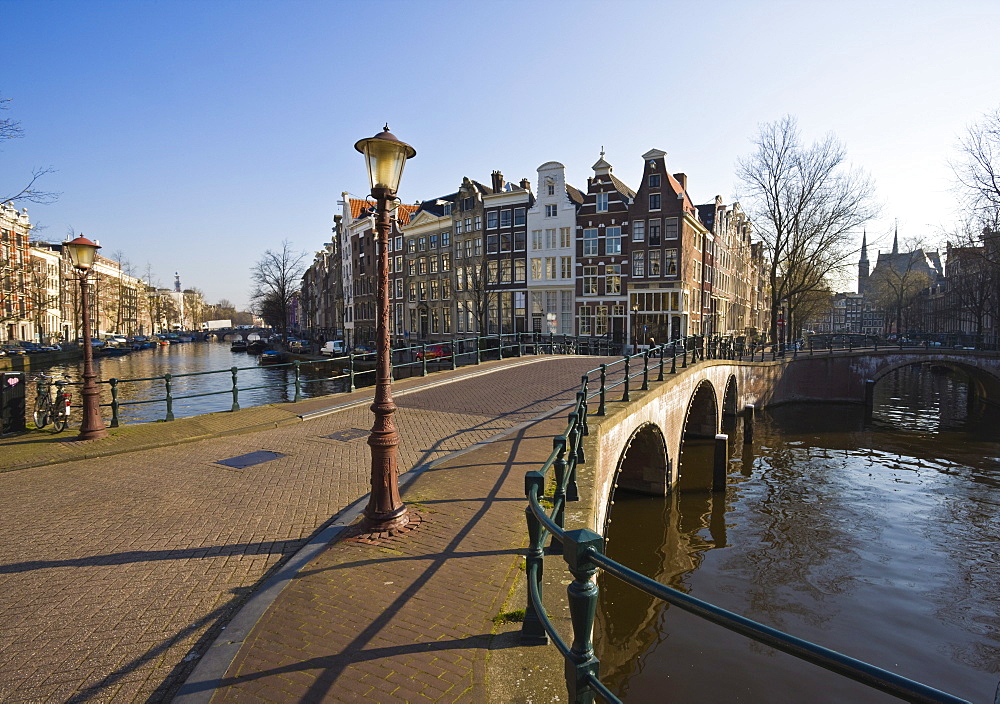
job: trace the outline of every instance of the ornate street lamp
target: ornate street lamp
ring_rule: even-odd
[[[376,218],[375,227],[378,244],[376,341],[376,383],[374,400],[371,406],[375,419],[367,442],[371,449],[371,495],[364,512],[363,529],[373,532],[387,532],[400,529],[409,522],[408,512],[399,495],[397,471],[397,448],[400,442],[393,418],[396,408],[391,395],[392,372],[389,330],[390,310],[389,304],[388,255],[389,236],[391,221],[388,202],[396,199],[396,193],[406,160],[415,156],[415,150],[395,137],[386,125],[384,131],[371,138],[359,140],[354,147],[365,156],[371,185],[371,195],[376,201]]]
[[[81,235],[71,241],[64,242],[64,246],[68,253],[73,266],[79,273],[83,344],[84,365],[82,394],[82,409],[83,415],[78,440],[90,440],[106,437],[108,433],[100,412],[100,392],[96,383],[96,375],[93,369],[93,352],[91,342],[91,336],[88,275],[95,259],[96,253],[100,246]]]
[[[638,304],[634,304],[631,309],[632,313],[632,343],[633,347],[632,352],[634,354],[638,352],[639,336],[639,332],[637,326],[637,316],[639,308]]]

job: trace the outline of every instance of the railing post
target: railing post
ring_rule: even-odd
[[[557,451],[556,458],[553,464],[555,485],[554,495],[552,500],[556,510],[553,520],[561,529],[565,529],[565,507],[566,495],[565,488],[567,463],[565,458],[567,446],[567,436],[555,436],[553,440],[553,449]],[[550,554],[562,554],[563,543],[557,536],[553,535],[550,542]]]
[[[355,356],[352,351],[349,355],[349,391],[352,392],[356,390],[355,381]]]
[[[233,412],[240,410],[240,406],[238,402],[238,389],[237,382],[238,368],[234,365],[231,369],[232,381],[232,392],[233,400],[231,408]]]
[[[594,700],[594,694],[588,683],[589,678],[597,678],[599,674],[599,661],[594,654],[592,637],[598,597],[598,588],[594,578],[599,568],[590,560],[591,551],[603,555],[603,538],[593,531],[583,529],[566,532],[564,547],[564,556],[574,579],[567,588],[568,602],[573,631],[573,642],[565,668],[569,702],[576,704],[591,704]]]
[[[671,342],[672,348],[672,356],[671,367],[670,374],[676,374],[677,370],[676,366],[677,356],[677,345],[676,341]]]
[[[577,406],[581,415],[582,434],[585,436],[589,435],[588,410],[588,402],[587,402],[589,378],[585,375],[583,377],[583,390],[576,393],[577,401]]]
[[[686,340],[682,342],[683,352],[682,364],[682,368],[687,368],[688,364],[688,344]]]
[[[555,353],[554,346],[554,333],[550,331],[549,336],[549,351],[550,355]]]
[[[453,334],[451,344],[451,368],[453,371],[457,369],[457,351],[458,347],[457,340],[457,335]]]
[[[525,510],[529,541],[525,559],[525,570],[528,583],[528,593],[524,619],[521,630],[520,641],[522,645],[543,645],[549,642],[548,637],[535,609],[531,595],[533,585],[541,603],[543,580],[543,568],[544,554],[542,544],[542,527],[534,513],[530,503]],[[525,496],[530,496],[533,487],[539,499],[544,493],[545,476],[537,471],[528,471],[525,477]]]
[[[607,368],[607,364],[600,364],[600,378],[599,401],[599,405],[597,415],[602,416],[606,415],[606,390]]]
[[[713,464],[713,484],[712,488],[713,492],[725,491],[726,487],[728,456],[728,434],[717,434],[715,437],[715,442]]]
[[[584,421],[576,411],[567,415],[571,426],[569,439],[570,445],[570,455],[569,459],[570,467],[574,467],[578,464],[585,462],[582,438],[584,434]]]
[[[166,413],[165,420],[170,421],[174,420],[174,416],[172,408],[173,400],[171,390],[171,376],[169,373],[164,375],[166,398]]]
[[[624,355],[624,383],[622,401],[630,401],[630,355]]]
[[[301,362],[298,360],[294,360],[294,375],[295,377],[294,382],[295,392],[293,402],[297,402],[301,401],[301,392],[300,369]]]
[[[649,350],[646,350],[643,354],[643,378],[641,388],[642,391],[647,391],[649,387],[648,383],[649,361]]]
[[[119,406],[117,385],[119,380],[116,378],[111,378],[109,381],[111,388],[111,393],[112,399],[111,403],[112,417],[110,423],[110,427],[119,427]]]
[[[522,333],[518,332],[515,335],[515,339],[517,350],[517,357],[523,357],[523,342]]]
[[[659,365],[658,376],[657,381],[660,382],[664,381],[664,361],[665,345],[661,343],[658,349],[659,353]]]
[[[481,336],[477,334],[476,339],[475,337],[476,343],[476,351],[475,364],[480,366],[481,362]]]
[[[421,371],[421,377],[426,377],[427,373],[427,344],[422,342],[421,347],[421,360],[422,364]]]

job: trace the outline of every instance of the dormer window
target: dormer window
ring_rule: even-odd
[[[452,211],[452,203],[448,202],[450,203],[445,203],[443,207],[443,215],[451,215]]]
[[[555,192],[555,186],[553,183],[549,183],[548,185],[547,183],[547,195],[552,196],[554,196]]]

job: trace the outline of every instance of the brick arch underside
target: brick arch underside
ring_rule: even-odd
[[[612,500],[614,491],[622,490],[651,495],[661,496],[666,495],[670,479],[670,461],[668,455],[666,442],[661,429],[653,423],[644,423],[635,430],[620,456],[613,483]]]
[[[701,381],[688,402],[688,408],[683,428],[682,437],[714,438],[719,429],[719,418],[717,398],[714,386],[708,379]]]
[[[730,376],[727,382],[723,399],[722,414],[725,416],[735,416],[738,411],[738,390],[736,376]]]
[[[969,378],[975,396],[991,405],[1000,406],[1000,381],[995,372],[964,361],[945,359],[924,359],[892,364],[879,369],[872,377],[876,385],[889,374],[907,366],[918,366],[923,363],[928,363],[948,367],[966,374]]]

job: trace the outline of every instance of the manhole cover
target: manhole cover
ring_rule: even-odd
[[[218,461],[216,463],[235,468],[245,468],[287,456],[285,454],[271,451],[257,451]]]
[[[370,431],[360,429],[353,428],[349,429],[343,430],[324,436],[324,437],[344,442],[368,436]]]

